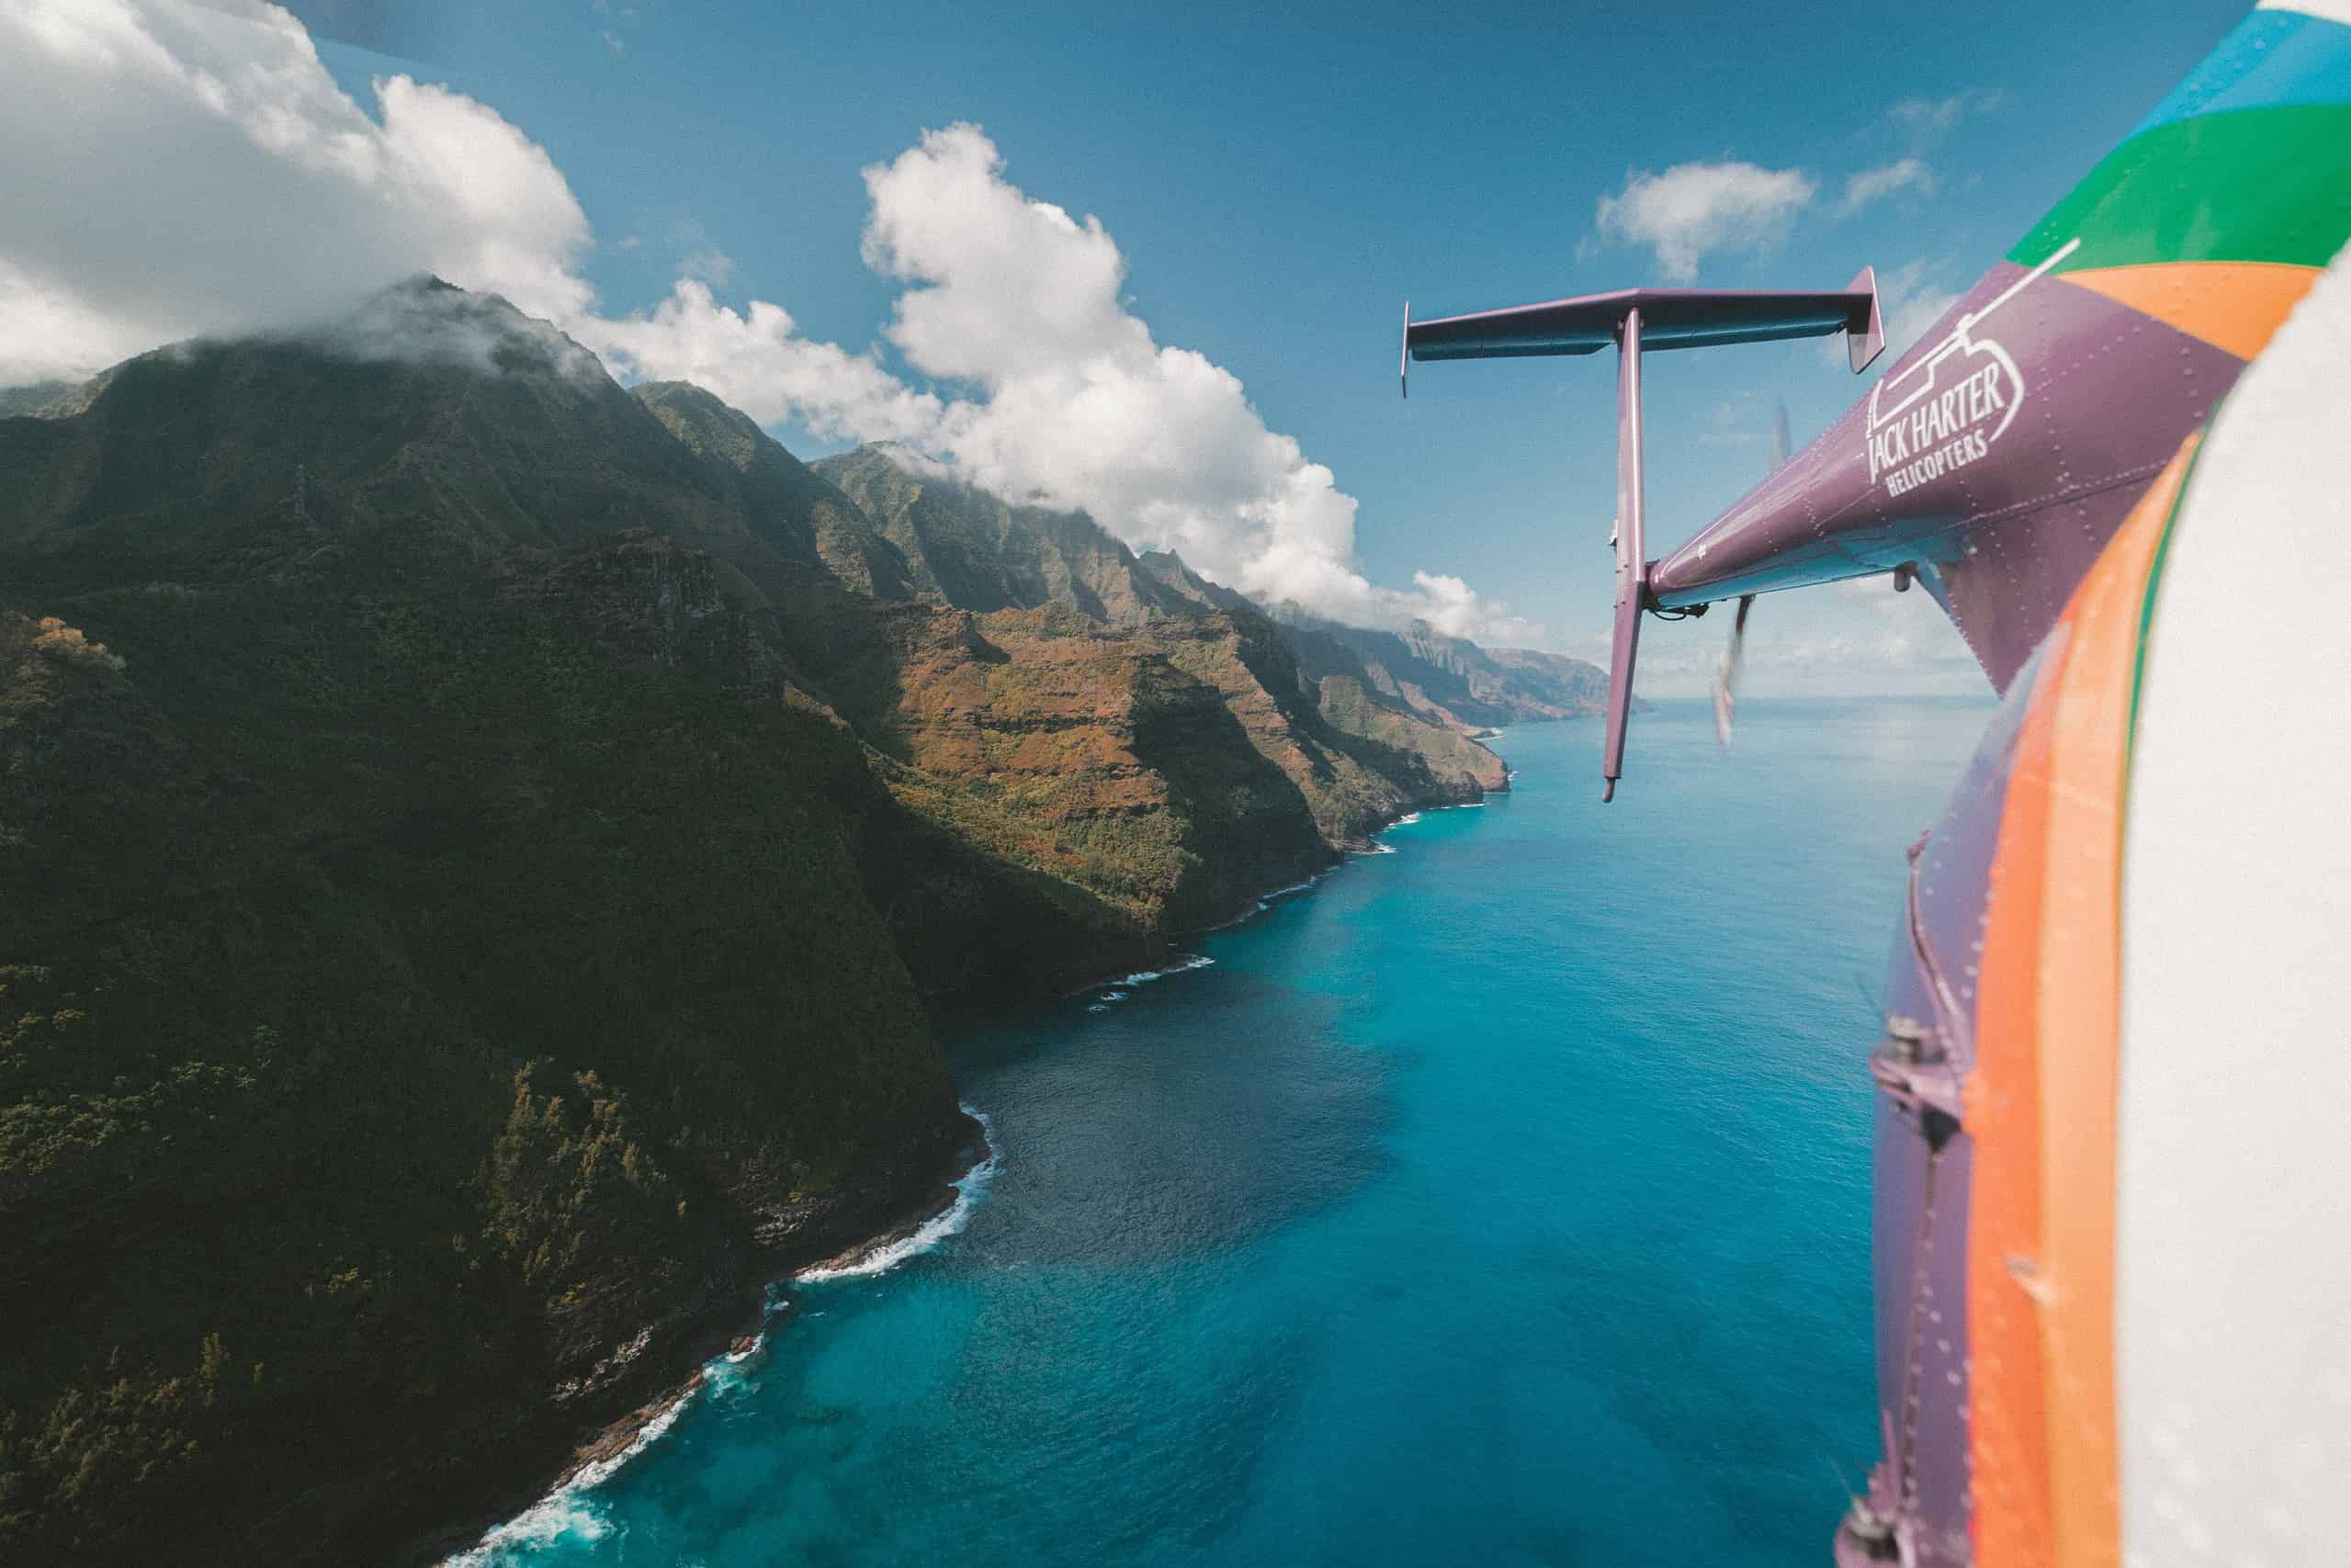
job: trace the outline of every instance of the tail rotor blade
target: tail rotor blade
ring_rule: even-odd
[[[1743,662],[1744,634],[1755,595],[1747,594],[1740,597],[1734,622],[1729,648],[1718,660],[1713,692],[1713,713],[1719,746],[1727,751],[1730,744],[1735,704],[1735,688]]]

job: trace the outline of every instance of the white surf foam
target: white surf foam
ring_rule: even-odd
[[[488,1531],[473,1548],[446,1559],[442,1568],[484,1568],[568,1542],[593,1542],[610,1533],[610,1523],[589,1494],[673,1427],[695,1391],[689,1387],[650,1420],[619,1453],[583,1466],[533,1507]]]
[[[445,1559],[441,1568],[492,1568],[562,1544],[594,1542],[611,1532],[610,1522],[590,1494],[669,1431],[695,1396],[706,1387],[720,1394],[741,1387],[747,1364],[765,1348],[763,1333],[740,1351],[728,1351],[704,1366],[701,1377],[645,1424],[619,1453],[582,1466],[532,1507],[486,1532],[476,1546]],[[992,1120],[972,1106],[961,1108],[979,1122],[989,1141],[989,1156],[953,1183],[959,1194],[950,1208],[909,1236],[842,1269],[806,1269],[795,1279],[799,1282],[879,1273],[965,1228],[974,1201],[996,1172],[999,1162]],[[784,1306],[771,1286],[769,1314]]]
[[[764,1334],[754,1337],[750,1345],[739,1351],[729,1351],[704,1368],[704,1383],[714,1397],[732,1396],[749,1386],[751,1382],[750,1363],[764,1348]],[[778,1309],[771,1305],[771,1314]]]
[[[1363,856],[1392,854],[1398,852],[1395,846],[1384,843],[1374,842],[1369,849],[1350,852],[1355,855]]]
[[[1114,984],[1130,987],[1147,983],[1174,975],[1194,970],[1213,964],[1215,960],[1204,954],[1183,955],[1181,960],[1162,969],[1132,973],[1119,978]]]
[[[961,1108],[979,1122],[989,1139],[989,1152],[986,1158],[951,1184],[958,1195],[949,1207],[904,1237],[864,1254],[848,1264],[838,1267],[817,1266],[795,1274],[795,1282],[805,1285],[849,1278],[863,1278],[880,1274],[916,1256],[928,1251],[947,1238],[961,1232],[968,1223],[974,1206],[996,1174],[1000,1160],[992,1121],[984,1113],[967,1105]]]
[[[1312,890],[1320,879],[1319,874],[1302,881],[1272,889],[1256,898],[1249,908],[1227,920],[1197,929],[1204,932],[1223,931],[1241,925],[1272,908],[1275,901],[1290,896]],[[1199,966],[1195,962],[1161,973],[1175,973],[1183,968]]]
[[[1400,817],[1390,826],[1397,827],[1409,825],[1419,822],[1422,818],[1422,813],[1417,810]]]

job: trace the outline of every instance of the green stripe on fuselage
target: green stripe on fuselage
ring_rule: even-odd
[[[2032,268],[2077,235],[2082,243],[2057,266],[2058,271],[2186,261],[2266,262],[2323,266],[2351,236],[2351,104],[2278,106],[2207,115],[2158,126],[2129,140],[2107,157],[2008,254],[2010,262]]]

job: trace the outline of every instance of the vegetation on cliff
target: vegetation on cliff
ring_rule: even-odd
[[[688,385],[619,388],[577,346],[508,306],[422,280],[302,337],[184,345],[0,403],[0,1253],[1,1559],[364,1560],[504,1494],[580,1435],[673,1381],[687,1348],[791,1258],[835,1248],[927,1195],[966,1137],[925,998],[1037,992],[1151,960],[1170,931],[1223,917],[1415,806],[1475,798],[1505,777],[1430,675],[1272,620],[1166,555],[1137,557],[1081,515],[1008,503],[875,448],[803,466],[738,412]]]
[[[0,1392],[0,1541],[23,1561],[226,1560],[253,1551],[341,1562],[378,1553],[419,1518],[402,1511],[514,1443],[554,1439],[650,1393],[710,1307],[755,1288],[758,1246],[820,1223],[844,1173],[882,1203],[933,1181],[963,1129],[910,976],[860,888],[849,823],[827,786],[869,787],[854,742],[777,687],[740,624],[697,592],[707,563],[669,542],[637,535],[475,577],[412,560],[398,573],[57,596],[135,656],[0,616],[0,1219],[12,1345]]]

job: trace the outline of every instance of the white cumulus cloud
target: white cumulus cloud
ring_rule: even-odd
[[[681,276],[670,295],[650,311],[616,319],[584,314],[564,321],[565,328],[622,374],[638,379],[692,380],[765,425],[797,418],[821,437],[925,443],[937,429],[944,409],[937,396],[910,388],[875,358],[798,335],[794,320],[781,305],[756,300],[740,311],[718,302],[707,282]]]
[[[1937,185],[1931,169],[1917,157],[1905,157],[1891,163],[1855,173],[1847,179],[1839,211],[1848,216],[1877,200],[1907,191],[1931,196]]]
[[[1818,191],[1814,178],[1798,169],[1773,170],[1747,162],[1691,162],[1656,172],[1633,171],[1620,193],[1599,199],[1597,220],[1600,234],[1618,241],[1650,246],[1667,280],[1684,284],[1695,279],[1702,256],[1731,247],[1759,253],[1783,241],[1795,217],[1811,204]]]
[[[875,271],[903,285],[884,335],[928,388],[898,378],[876,356],[799,337],[781,306],[755,301],[740,315],[687,279],[650,315],[572,329],[628,373],[697,380],[766,423],[792,418],[828,436],[895,442],[1012,498],[1085,510],[1136,548],[1172,548],[1204,574],[1267,601],[1291,600],[1330,618],[1390,626],[1419,616],[1449,632],[1509,641],[1541,633],[1454,578],[1421,572],[1410,590],[1374,585],[1355,561],[1356,501],[1290,436],[1269,429],[1238,378],[1195,351],[1159,343],[1125,299],[1125,259],[1102,224],[1028,195],[1007,179],[1000,152],[978,127],[961,123],[925,133],[917,146],[863,173],[871,202],[862,254]]]
[[[584,214],[547,153],[486,105],[401,74],[378,82],[374,118],[333,83],[299,21],[276,7],[215,8],[106,0],[9,0],[0,13],[0,380],[77,375],[179,336],[284,324],[343,307],[365,290],[422,270],[503,294],[529,312],[560,320],[586,308],[592,294],[571,265],[590,235]]]
[[[1971,117],[1995,113],[2004,106],[2005,95],[2001,89],[1972,89],[1940,99],[1907,99],[1897,102],[1887,111],[1890,118],[1921,139],[1944,135]]]

